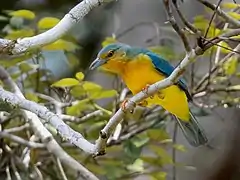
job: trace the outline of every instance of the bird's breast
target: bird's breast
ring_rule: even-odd
[[[121,76],[123,80],[127,87],[131,90],[133,94],[135,94],[139,92],[148,84],[152,84],[165,78],[165,76],[157,71],[154,67],[152,63],[148,59],[144,59],[144,54],[143,57],[138,57],[138,59],[136,59],[126,64],[124,70],[120,76]]]

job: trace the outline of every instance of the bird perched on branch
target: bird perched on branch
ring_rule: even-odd
[[[92,62],[89,69],[94,69],[99,67],[103,70],[111,72],[116,74],[120,76],[126,85],[131,91],[133,95],[138,93],[143,90],[146,92],[149,86],[150,85],[155,83],[166,78],[173,72],[174,68],[168,62],[158,55],[146,49],[135,47],[130,46],[126,44],[119,43],[116,43],[105,46],[98,54],[96,60]],[[187,85],[184,79],[180,78],[177,83],[168,87],[164,89],[159,90],[154,96],[148,98],[144,101],[146,106],[156,105],[160,105],[174,116],[184,135],[190,144],[194,146],[204,145],[208,141],[203,129],[199,124],[197,120],[190,110],[188,103],[192,101],[192,98],[188,91]],[[124,110],[126,101],[123,101],[122,107]]]

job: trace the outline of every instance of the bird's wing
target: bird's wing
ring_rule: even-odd
[[[151,52],[147,52],[146,55],[148,55],[152,62],[155,67],[156,70],[162,73],[167,77],[171,75],[170,74],[174,71],[174,67],[167,61],[161,57]],[[188,90],[188,88],[184,79],[182,78],[180,78],[178,82],[177,83],[177,84],[186,94],[189,100],[192,100],[192,96],[190,94]]]

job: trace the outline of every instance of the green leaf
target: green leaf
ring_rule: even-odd
[[[43,47],[41,48],[44,50],[61,50],[70,51],[74,51],[80,47],[76,44],[65,40],[60,39],[56,41],[55,42],[50,44]]]
[[[0,60],[0,65],[6,68],[12,67],[16,65],[16,64],[26,60],[32,57],[32,55],[30,54],[26,54],[28,53],[25,54],[22,56],[9,60]]]
[[[180,144],[174,144],[173,147],[177,150],[182,152],[186,152],[187,151],[185,146]]]
[[[227,60],[223,65],[223,69],[225,74],[228,75],[232,75],[236,73],[238,64],[238,58],[235,56],[233,56]]]
[[[142,147],[138,147],[130,140],[128,140],[123,143],[123,148],[125,156],[125,161],[128,163],[132,163],[137,159],[138,159],[141,153],[142,149]]]
[[[41,29],[49,29],[53,27],[60,22],[60,19],[53,17],[45,17],[41,19],[40,19],[38,23],[38,28]]]
[[[0,21],[8,21],[10,19],[4,16],[1,16],[0,14]]]
[[[20,17],[31,20],[35,18],[35,13],[29,10],[26,10],[22,9],[24,10],[19,10],[10,12],[9,15],[16,17]]]
[[[86,95],[86,89],[85,91],[81,85],[77,85],[73,87],[72,87],[70,91],[71,95],[72,95],[77,98],[78,97],[83,96],[81,95]]]
[[[127,166],[127,169],[133,172],[143,172],[144,170],[144,166],[143,159],[142,161],[139,157],[139,159],[136,159],[133,164]]]
[[[92,164],[89,163],[85,165],[87,169],[88,169],[92,172],[96,174],[103,175],[105,175],[107,172],[104,167],[100,166],[102,165],[98,165],[91,163]]]
[[[172,158],[168,153],[166,150],[161,147],[153,145],[150,145],[149,147],[152,151],[156,153],[157,156],[161,157],[161,161],[165,164],[173,164]]]
[[[156,141],[160,141],[168,139],[170,139],[169,135],[165,130],[161,129],[149,129],[148,131],[147,129],[147,134],[149,138]]]
[[[141,156],[140,159],[141,159],[146,163],[150,165],[152,165],[162,167],[163,165],[161,159],[155,157],[149,156]]]
[[[109,180],[113,180],[122,179],[119,177],[121,177],[126,174],[128,173],[126,169],[127,168],[124,168],[116,166],[105,166],[104,168],[107,172],[106,179]]]
[[[25,94],[26,99],[36,102],[40,101],[39,100],[38,95],[37,97],[34,93],[28,92]]]
[[[200,15],[199,16],[195,16],[194,19],[194,23],[193,24],[196,28],[200,30],[204,30],[208,27],[209,23],[209,20],[204,17],[205,16]]]
[[[84,81],[83,85],[82,85],[85,90],[88,91],[98,91],[102,89],[103,88],[99,85],[95,83],[87,81]]]
[[[145,145],[149,142],[149,138],[146,136],[147,137],[139,136],[141,137],[135,136],[136,137],[132,138],[132,141],[136,147],[141,147]]]
[[[65,78],[63,79],[62,79],[58,81],[51,85],[53,87],[69,87],[79,85],[79,81],[73,78]]]
[[[221,42],[220,43],[221,47],[221,51],[222,53],[226,53],[226,54],[230,53],[232,48],[225,42],[223,41]],[[216,45],[215,48],[217,48]],[[224,49],[224,47],[225,47],[225,48]],[[227,48],[227,49],[226,50],[226,48]],[[230,49],[230,50],[229,51],[229,49]]]
[[[66,111],[68,115],[77,116],[81,114],[81,112],[87,109],[89,109],[93,106],[90,104],[89,103],[89,99],[86,99],[79,101],[75,104],[71,106],[66,108]]]
[[[77,56],[76,57],[73,53],[65,52],[65,54],[67,57],[69,64],[69,65],[71,68],[75,68],[79,67],[80,61]]]
[[[102,91],[95,92],[95,91],[90,93],[89,96],[90,99],[97,99],[110,98],[116,96],[118,94],[116,90],[100,90]]]
[[[39,65],[30,64],[25,62],[23,62],[19,64],[19,68],[21,71],[21,72],[25,73],[31,71],[31,70],[35,70],[40,67],[39,66]]]
[[[240,20],[240,14],[236,12],[228,12],[228,16],[229,15],[237,20]]]
[[[23,29],[19,30],[13,30],[9,32],[7,36],[5,36],[6,39],[10,39],[13,40],[20,38],[33,36],[35,34],[33,29]]]
[[[237,36],[233,36],[230,38],[239,39],[240,39],[240,35],[235,35]]]
[[[221,7],[223,8],[234,9],[240,7],[240,4],[235,3],[223,2],[225,3],[221,3]]]
[[[75,75],[78,80],[81,81],[84,79],[84,74],[81,72],[77,72],[79,73],[75,73],[77,74]]]
[[[166,180],[167,176],[167,173],[165,172],[155,172],[150,174],[151,178],[151,180]]]
[[[226,89],[230,90],[240,90],[240,85],[233,85],[235,86],[231,86]]]

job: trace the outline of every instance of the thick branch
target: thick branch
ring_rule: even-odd
[[[67,13],[57,25],[51,29],[41,34],[32,37],[22,38],[24,39],[19,39],[16,41],[12,41],[8,40],[0,39],[0,54],[3,55],[11,55],[24,53],[30,49],[42,46],[47,44],[52,43],[60,38],[65,34],[75,25],[82,20],[84,16],[85,16],[94,8],[101,5],[105,2],[111,2],[108,0],[83,0],[82,2],[77,5]]]
[[[175,69],[169,77],[156,83],[151,85],[148,89],[147,93],[145,92],[141,92],[137,94],[130,99],[126,105],[126,110],[133,111],[134,107],[135,108],[136,104],[142,101],[146,98],[154,94],[158,91],[165,88],[170,86],[176,82],[180,77],[181,76],[188,65],[193,62],[196,57],[202,55],[207,49],[211,48],[214,44],[212,43],[208,43],[203,47],[197,47],[189,52],[181,62]],[[123,110],[119,109],[102,130],[96,144],[97,148],[97,152],[105,152],[105,149],[107,141],[112,132],[121,121],[126,113]],[[237,30],[230,31],[220,36],[213,39],[214,43],[216,43],[221,42],[223,37],[226,38],[238,35],[240,34],[240,29],[235,29]]]
[[[24,110],[23,109],[22,113],[26,118],[27,119],[28,119],[32,129],[37,136],[41,138],[42,141],[49,151],[51,152],[57,157],[64,163],[68,166],[75,170],[80,172],[81,174],[85,179],[97,180],[99,179],[84,167],[65,152],[54,139],[51,134],[43,125],[37,116],[31,112]],[[3,82],[6,85],[13,91],[16,97],[20,98],[25,99],[23,95],[20,90],[16,84],[11,78],[7,71],[2,67],[0,65],[0,78]]]

